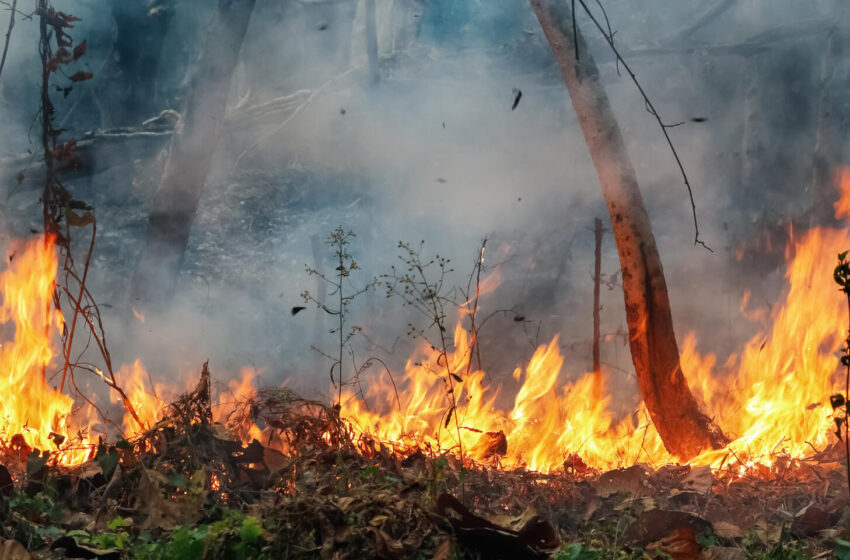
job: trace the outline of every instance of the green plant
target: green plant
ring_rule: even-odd
[[[403,263],[402,267],[392,266],[390,272],[381,276],[387,297],[398,297],[430,321],[423,329],[408,322],[408,335],[421,337],[438,352],[437,364],[442,367],[442,372],[438,374],[445,386],[448,403],[442,427],[447,429],[453,419],[456,432],[461,460],[463,456],[460,432],[460,424],[456,415],[457,405],[456,384],[460,384],[463,380],[457,372],[453,371],[448,357],[451,340],[447,327],[447,308],[458,307],[453,291],[446,284],[447,275],[455,270],[450,267],[450,260],[437,254],[430,258],[423,258],[422,253],[425,243],[423,239],[417,248],[400,240],[397,247],[401,251],[397,258]]]
[[[335,355],[325,352],[314,346],[310,348],[332,361],[330,372],[331,381],[337,389],[337,400],[335,408],[338,413],[341,407],[342,391],[344,386],[353,382],[364,366],[356,367],[353,375],[349,378],[345,378],[343,364],[347,345],[353,361],[353,350],[348,346],[351,338],[362,329],[355,325],[348,327],[346,320],[352,303],[359,296],[373,287],[371,282],[351,291],[350,280],[351,274],[360,268],[349,251],[351,240],[357,236],[351,231],[345,231],[340,225],[325,239],[325,244],[332,248],[336,264],[335,275],[328,275],[314,268],[306,267],[307,274],[317,276],[331,287],[330,296],[336,296],[337,302],[335,309],[314,297],[308,290],[300,294],[306,303],[313,303],[328,315],[335,316],[338,320],[337,327],[330,330],[330,334],[337,334],[338,344]]]
[[[591,548],[585,548],[581,542],[570,543],[565,549],[559,550],[555,557],[555,560],[597,560],[603,556],[603,552],[601,549]]]
[[[850,560],[850,541],[844,540],[839,538],[835,538],[835,546],[833,552],[835,556],[838,560]]]
[[[846,297],[848,306],[848,333],[845,340],[841,362],[845,369],[845,393],[835,393],[829,398],[834,411],[841,410],[843,415],[834,417],[836,425],[836,436],[844,441],[845,459],[848,483],[848,490],[850,494],[850,425],[848,425],[849,409],[848,396],[850,396],[850,264],[847,260],[848,251],[838,254],[838,263],[834,270],[833,277]],[[844,430],[844,436],[842,439],[842,426]]]

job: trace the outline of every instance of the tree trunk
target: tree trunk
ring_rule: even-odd
[[[131,287],[131,297],[147,302],[159,299],[167,301],[172,294],[188,240],[192,222],[211,167],[224,116],[232,77],[254,5],[256,0],[219,0],[217,12],[207,32],[204,49],[194,70],[182,118],[172,138],[169,154],[160,184],[153,201],[146,238]]]
[[[646,210],[639,189],[636,175],[626,151],[624,142],[606,94],[600,82],[597,68],[573,21],[569,2],[556,0],[529,0],[548,40],[561,71],[599,178],[609,211],[621,265],[631,354],[646,407],[667,450],[686,461],[705,449],[722,447],[727,440],[709,418],[700,411],[681,370],[664,274]]]

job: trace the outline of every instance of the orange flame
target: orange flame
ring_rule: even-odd
[[[0,272],[0,293],[2,300],[0,307],[0,325],[6,326],[0,332],[8,332],[12,326],[15,338],[0,345],[0,391],[5,396],[0,402],[0,449],[24,454],[31,448],[57,451],[63,443],[71,441],[72,431],[67,423],[73,408],[73,399],[50,388],[43,373],[53,360],[52,340],[53,328],[61,328],[63,320],[61,315],[50,306],[57,268],[53,237],[44,239],[15,244],[7,270]],[[85,460],[88,451],[84,449],[63,450],[61,458],[62,462],[77,462]]]
[[[645,413],[616,417],[609,407],[611,398],[595,398],[593,373],[564,383],[562,370],[565,359],[556,337],[538,348],[527,365],[514,371],[515,387],[490,387],[483,372],[471,368],[473,342],[462,324],[468,313],[461,312],[449,353],[445,356],[424,343],[407,363],[403,376],[370,378],[364,398],[344,392],[341,413],[362,437],[376,438],[400,450],[463,454],[467,460],[509,468],[521,467],[546,472],[558,469],[577,455],[588,465],[603,470],[643,461],[656,466],[673,461]],[[771,466],[779,456],[802,458],[834,441],[828,396],[840,389],[836,374],[846,315],[843,299],[837,295],[831,276],[836,254],[850,248],[850,235],[844,230],[816,228],[789,243],[786,300],[771,311],[772,328],[758,334],[720,366],[712,354],[699,355],[695,335],[688,335],[682,344],[681,363],[689,384],[708,414],[734,439],[726,449],[704,453],[690,461],[695,465]],[[6,271],[0,272],[0,335],[13,339],[0,345],[0,388],[6,396],[0,404],[0,452],[22,454],[32,448],[54,451],[57,462],[72,464],[87,460],[91,451],[90,430],[98,424],[93,414],[76,409],[73,399],[50,387],[43,373],[54,362],[53,340],[64,324],[61,314],[50,306],[58,262],[52,238],[20,243]],[[176,388],[153,384],[140,362],[122,368],[116,375],[146,428],[162,416],[164,396]],[[850,167],[835,174],[843,196],[835,206],[838,217],[850,217]],[[229,383],[232,395],[253,392],[255,372],[246,368],[239,380]],[[506,410],[496,404],[501,390],[513,392],[513,405]],[[127,438],[141,430],[133,419],[124,417]],[[218,402],[216,417],[223,418],[234,403]],[[260,438],[262,432],[254,425],[243,436]],[[606,383],[613,382],[610,372],[602,371]],[[749,318],[767,319],[766,312]],[[749,293],[741,306],[746,311]]]
[[[556,390],[564,359],[558,348],[558,337],[537,349],[525,370],[518,369],[513,376],[520,381],[512,410],[497,409],[495,402],[500,390],[483,385],[484,372],[473,372],[453,389],[459,403],[452,419],[445,419],[451,404],[447,389],[449,375],[465,373],[471,355],[466,332],[459,324],[455,331],[453,352],[445,363],[435,351],[422,346],[415,361],[409,361],[398,389],[388,378],[371,380],[364,401],[349,393],[343,401],[342,415],[352,421],[359,432],[408,448],[420,448],[438,453],[450,450],[480,462],[499,462],[502,466],[551,471],[559,468],[575,453],[588,465],[605,470],[643,460],[656,466],[673,461],[648,418],[637,427],[631,416],[617,420],[608,408],[609,399],[594,399],[592,373],[564,386],[560,393]],[[691,461],[691,465],[738,465],[742,470],[757,463],[768,467],[780,456],[802,458],[835,440],[830,434],[833,424],[827,396],[839,390],[835,377],[846,317],[843,300],[837,297],[832,275],[836,254],[850,248],[850,235],[845,231],[818,227],[796,241],[793,235],[785,254],[789,261],[785,302],[772,312],[773,329],[757,335],[718,369],[714,355],[699,355],[694,334],[689,335],[682,346],[681,363],[691,388],[702,401],[706,410],[733,440],[726,449],[705,452]],[[842,168],[836,175],[842,198],[835,205],[838,218],[850,216],[850,168]],[[750,319],[764,319],[763,314],[749,313]],[[747,293],[741,307],[744,312],[750,297]]]

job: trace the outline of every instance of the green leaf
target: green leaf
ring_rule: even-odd
[[[839,538],[835,538],[835,545],[834,553],[835,557],[839,560],[850,560],[850,542]]]
[[[262,532],[262,528],[259,523],[258,520],[248,515],[243,521],[239,531],[240,538],[244,543],[253,544],[257,542]]]
[[[556,560],[595,560],[601,558],[601,551],[598,549],[584,549],[582,543],[572,543],[564,549],[558,552],[556,556]]]
[[[109,452],[105,453],[99,454],[96,459],[102,471],[104,476],[108,480],[111,476],[119,461],[119,454],[113,447]]]
[[[112,531],[116,531],[117,529],[126,527],[132,524],[133,522],[120,516],[117,516],[107,524],[107,528]]]
[[[27,459],[27,466],[26,468],[27,476],[32,477],[41,471],[45,466],[49,458],[49,452],[44,450],[43,455],[38,449],[34,449]]]

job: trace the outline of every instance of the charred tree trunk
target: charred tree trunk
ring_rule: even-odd
[[[573,22],[569,2],[554,0],[529,0],[540,23],[560,68],[598,175],[609,211],[621,265],[631,353],[639,384],[647,409],[666,448],[681,459],[689,459],[706,449],[724,446],[725,437],[709,418],[700,411],[681,370],[664,274],[649,220],[638,185],[636,174],[627,155],[624,142],[606,94],[601,84],[597,68]]]
[[[181,120],[172,138],[168,157],[160,184],[154,197],[146,238],[131,287],[131,296],[147,303],[155,299],[169,299],[172,294],[189,236],[191,225],[211,167],[224,116],[232,77],[254,5],[256,0],[219,0],[216,14],[206,36],[204,49],[195,68]]]

